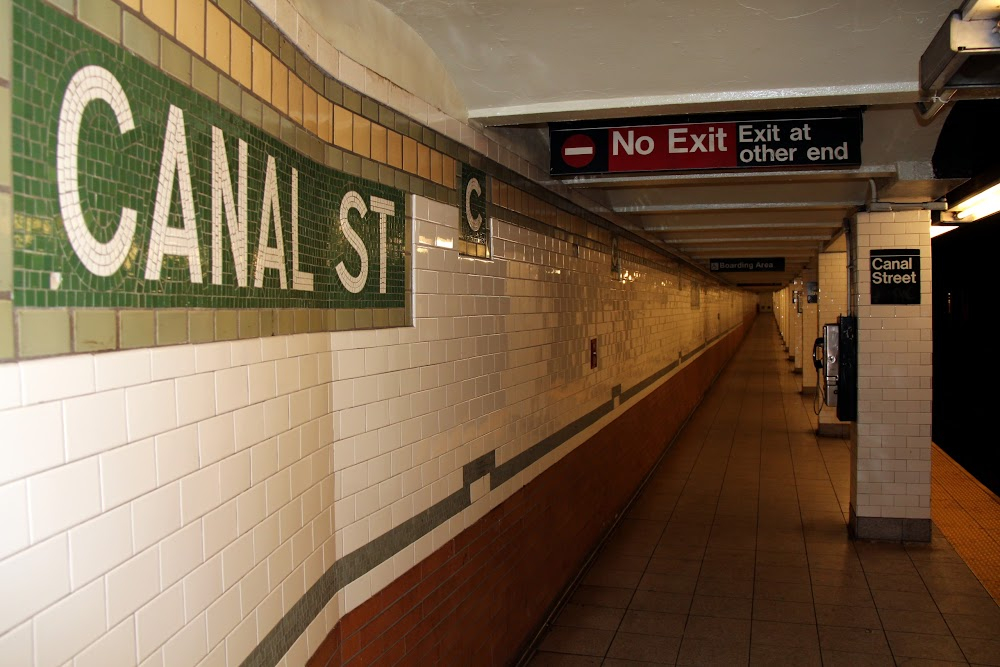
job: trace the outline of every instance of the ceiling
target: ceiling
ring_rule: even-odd
[[[619,214],[629,228],[706,270],[711,257],[785,257],[785,271],[771,274],[715,274],[726,281],[767,292],[790,281],[841,232],[844,219],[871,203],[885,207],[939,200],[964,179],[935,179],[930,162],[949,107],[930,121],[921,119],[914,104],[920,100],[918,61],[958,0],[377,0],[415,32],[437,56],[458,91],[471,121],[526,136],[520,128],[534,128],[536,141],[548,143],[547,133],[536,130],[551,122],[738,112],[769,112],[830,107],[864,107],[861,166],[839,168],[640,173],[563,177],[560,181]]]

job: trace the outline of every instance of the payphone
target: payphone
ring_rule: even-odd
[[[838,402],[839,360],[839,324],[824,324],[823,329],[823,336],[815,339],[813,353],[814,365],[817,371],[822,370],[821,385],[825,404],[831,407],[836,407]]]
[[[814,341],[813,358],[815,368],[822,371],[821,385],[825,404],[836,409],[838,419],[842,421],[855,421],[857,414],[857,319],[852,316],[839,316],[836,324],[824,324],[823,335]]]

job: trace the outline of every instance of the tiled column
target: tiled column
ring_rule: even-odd
[[[780,291],[778,301],[778,324],[784,347],[787,349],[787,330],[788,316],[787,311],[789,292],[788,288],[786,287]]]
[[[775,321],[780,333],[781,329],[781,292],[777,291],[772,294],[772,308]]]
[[[792,314],[792,291],[790,287],[786,287],[784,291],[783,307],[784,311],[784,324],[783,335],[785,348],[786,352],[790,351]]]
[[[836,322],[838,316],[848,314],[847,295],[847,251],[822,252],[819,256],[818,272],[819,286],[819,297],[817,321],[818,336],[822,334],[822,325]],[[849,433],[848,424],[837,419],[835,408],[823,406],[818,418],[818,434],[822,436],[837,437],[847,437]]]
[[[793,293],[797,292],[797,300],[794,295],[790,313],[791,323],[791,339],[789,343],[789,357],[793,362],[793,371],[800,374],[802,370],[802,359],[803,349],[802,338],[803,324],[802,305],[804,302],[804,284],[799,277],[794,282],[792,286]]]
[[[855,223],[856,290],[858,325],[858,416],[851,428],[852,473],[851,500],[851,526],[854,536],[865,539],[929,541],[931,536],[930,508],[932,336],[930,213],[925,211],[858,214]],[[910,305],[872,305],[872,274],[870,260],[873,249],[919,249],[919,303]]]
[[[803,394],[814,394],[816,390],[817,376],[812,361],[812,352],[814,340],[818,335],[817,330],[818,302],[809,303],[809,285],[818,281],[815,257],[803,273],[804,289],[803,297],[802,332],[802,362],[798,365],[802,370],[802,381],[801,390]]]

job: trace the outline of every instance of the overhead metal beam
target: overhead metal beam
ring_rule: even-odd
[[[712,245],[714,246],[699,247],[695,246],[684,248],[683,252],[686,254],[702,252],[707,253],[720,253],[725,252],[742,253],[738,256],[750,256],[743,253],[758,253],[762,256],[767,256],[768,252],[768,246],[758,246],[736,245],[731,246],[721,245]],[[821,244],[806,243],[791,246],[785,245],[780,246],[776,244],[771,247],[780,248],[785,252],[796,252],[813,254],[821,252]]]
[[[895,165],[871,165],[853,169],[782,170],[765,172],[743,171],[714,172],[708,173],[690,172],[678,174],[628,175],[602,175],[584,176],[562,179],[558,181],[564,185],[580,188],[653,187],[661,185],[694,184],[703,183],[708,184],[720,181],[746,183],[786,181],[804,182],[828,180],[866,180],[872,178],[892,178],[897,176],[897,169]]]
[[[815,210],[857,208],[864,205],[865,201],[804,201],[802,202],[738,202],[709,204],[649,204],[622,206],[617,206],[612,209],[615,213],[628,214],[687,213],[705,213],[723,211],[780,210]]]
[[[682,249],[686,257],[716,257],[720,258],[731,257],[765,257],[774,256],[779,254],[786,257],[797,256],[812,257],[814,253],[811,249],[805,249],[793,246],[782,246],[758,247],[750,248],[746,246],[736,248],[714,248]]]
[[[642,227],[645,232],[686,232],[709,231],[720,232],[730,230],[761,229],[795,229],[818,228],[840,228],[842,223],[830,221],[825,222],[785,223],[756,223],[713,225],[671,225]]]
[[[468,117],[486,126],[507,126],[559,121],[572,121],[607,118],[620,118],[698,113],[783,110],[788,108],[790,100],[795,102],[795,106],[816,108],[842,106],[908,104],[912,102],[919,93],[916,82],[906,80],[833,86],[721,91],[658,95],[654,96],[596,97],[533,103],[511,104],[506,106],[478,107],[468,109]]]
[[[815,241],[826,241],[830,240],[830,236],[826,235],[811,235],[807,236],[767,237],[711,238],[706,238],[698,237],[686,239],[659,239],[659,242],[674,245],[681,245],[687,243],[749,243],[792,242]]]
[[[709,251],[694,253],[687,253],[689,257],[696,260],[705,259],[718,258],[725,259],[731,257],[748,258],[765,257],[769,257],[770,255],[759,250],[743,253],[739,255],[729,255],[730,252],[739,252],[738,251],[727,251],[715,252]],[[793,258],[798,259],[806,259],[814,257],[816,253],[786,252],[780,254],[787,259]]]

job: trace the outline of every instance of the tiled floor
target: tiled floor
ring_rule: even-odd
[[[611,540],[606,544],[538,645],[530,666],[575,665],[1000,665],[1000,608],[937,528],[931,545],[894,545],[853,542],[846,536],[845,519],[849,498],[849,455],[846,440],[817,438],[810,399],[801,397],[772,320],[762,316],[739,352],[690,421]]]

